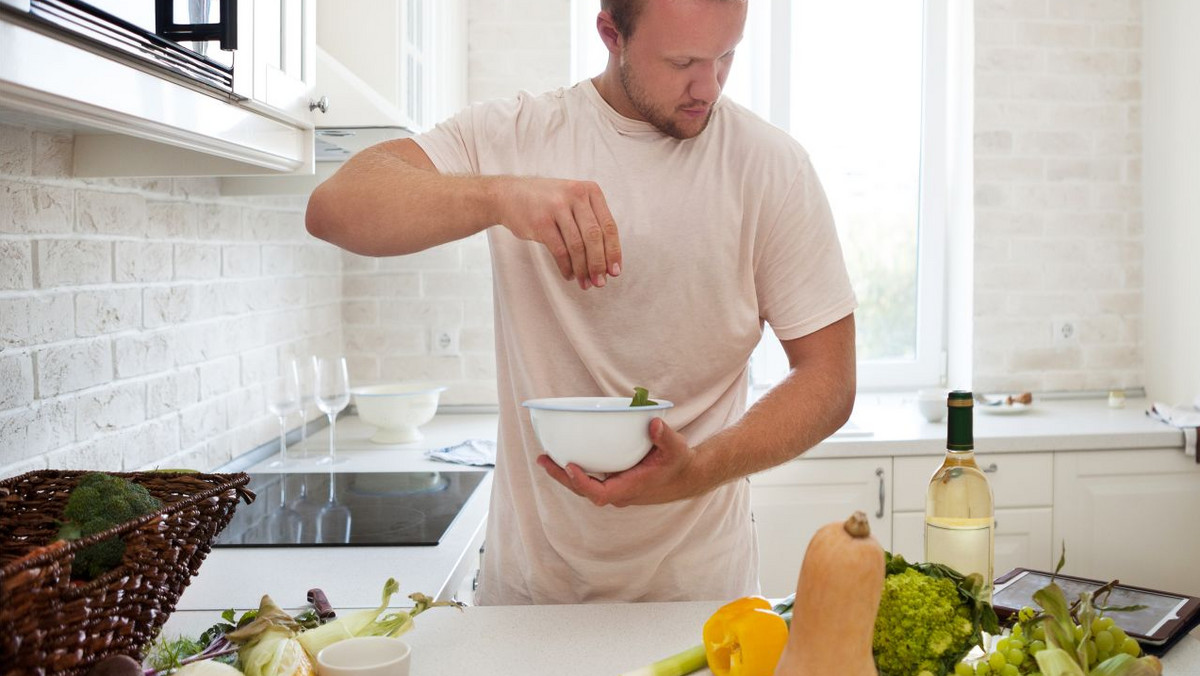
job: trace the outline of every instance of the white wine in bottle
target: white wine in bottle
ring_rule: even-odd
[[[985,585],[985,597],[990,603],[994,576],[994,509],[992,492],[986,476],[977,466],[974,455],[973,432],[973,401],[971,392],[955,391],[948,395],[947,449],[943,463],[933,475],[928,486],[925,516],[925,560],[946,565],[965,575],[976,573],[982,575]]]

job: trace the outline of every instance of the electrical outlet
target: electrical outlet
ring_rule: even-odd
[[[431,333],[431,354],[435,356],[459,356],[459,333],[458,329],[450,328],[434,328]]]
[[[1052,321],[1052,332],[1053,342],[1056,347],[1065,347],[1078,345],[1079,341],[1079,332],[1075,322],[1071,320],[1060,319]]]

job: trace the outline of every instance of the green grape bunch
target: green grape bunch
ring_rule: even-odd
[[[1000,638],[982,658],[972,662],[962,661],[955,666],[955,676],[1154,676],[1162,673],[1162,665],[1156,657],[1143,655],[1141,645],[1104,613],[1137,610],[1143,606],[1103,606],[1115,582],[1110,583],[1093,592],[1082,592],[1074,606],[1068,604],[1064,592],[1055,582],[1051,583],[1034,593],[1033,598],[1042,611],[1027,606],[1020,610],[1010,632]],[[1056,575],[1065,563],[1065,552],[1056,569]]]

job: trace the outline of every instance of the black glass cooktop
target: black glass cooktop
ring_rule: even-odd
[[[487,471],[464,470],[441,472],[252,473],[248,488],[258,495],[252,505],[240,504],[228,526],[213,541],[213,547],[370,546],[434,546],[438,543],[485,475]]]

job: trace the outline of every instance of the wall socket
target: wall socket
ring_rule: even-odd
[[[459,356],[460,352],[459,345],[459,330],[456,328],[435,328],[431,330],[431,354],[435,356]]]
[[[1053,342],[1056,347],[1077,346],[1079,342],[1079,333],[1076,324],[1073,320],[1066,320],[1060,319],[1052,321],[1052,332]]]

